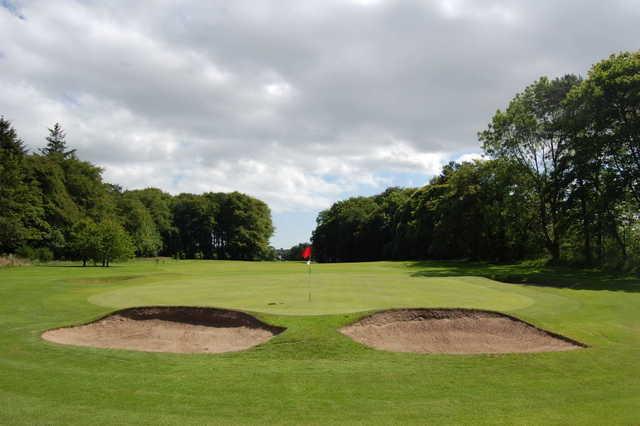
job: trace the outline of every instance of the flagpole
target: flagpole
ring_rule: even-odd
[[[312,249],[310,245],[305,247],[301,254],[302,258],[306,260],[307,266],[307,271],[308,279],[307,277],[308,287],[308,302],[311,302],[311,267]]]
[[[311,302],[311,258],[309,258],[308,262],[307,260],[308,270],[308,302]]]

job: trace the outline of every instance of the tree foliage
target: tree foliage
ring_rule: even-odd
[[[583,84],[572,94],[574,100],[585,115],[583,122],[584,137],[597,148],[602,149],[602,158],[608,167],[618,174],[638,202],[640,202],[640,50],[632,53],[628,52],[613,55],[593,66]]]
[[[535,250],[531,242],[537,237],[531,230],[532,217],[524,209],[527,201],[524,189],[528,183],[525,175],[516,163],[501,160],[468,162],[461,164],[451,163],[426,186],[418,189],[391,188],[381,194],[371,197],[358,197],[339,202],[319,214],[318,223],[312,238],[316,258],[322,261],[356,261],[389,259],[468,258],[504,261],[518,259]]]
[[[44,219],[44,212],[41,200],[41,194],[37,185],[34,181],[31,172],[27,166],[27,156],[26,149],[9,122],[4,117],[0,117],[0,252],[15,252],[21,245],[39,241],[48,231],[48,227]]]
[[[271,214],[267,205],[263,202],[247,195],[237,192],[227,193],[206,193],[201,195],[181,194],[175,198],[173,206],[173,215],[178,237],[176,243],[177,252],[187,257],[225,259],[257,260],[274,256],[268,242],[274,230],[271,220]]]
[[[130,236],[116,219],[108,218],[96,225],[95,230],[96,232],[95,237],[90,240],[93,244],[92,250],[95,262],[100,262],[103,266],[109,267],[112,261],[125,260],[133,257],[135,250],[134,244]]]
[[[55,123],[53,128],[48,128],[49,134],[46,138],[47,143],[45,147],[40,150],[43,155],[54,158],[57,160],[63,160],[75,157],[76,150],[67,150],[66,141],[66,134],[59,123]]]
[[[530,174],[533,181],[532,193],[536,198],[539,226],[547,249],[555,262],[560,260],[560,246],[566,227],[564,223],[567,193],[566,188],[568,181],[572,155],[570,134],[564,130],[564,122],[566,118],[565,99],[570,91],[580,83],[580,79],[572,74],[552,80],[544,76],[515,96],[505,111],[497,111],[487,129],[479,134],[486,152],[496,158],[508,158],[516,161]]]
[[[49,131],[44,148],[33,154],[29,154],[8,121],[0,117],[0,253],[21,253],[27,256],[44,260],[52,258],[81,260],[85,266],[90,261],[106,266],[112,262],[133,256],[172,256],[184,258],[210,258],[255,260],[275,257],[275,251],[267,244],[273,232],[270,210],[266,204],[252,197],[236,192],[231,193],[183,194],[173,196],[155,188],[125,191],[118,186],[103,182],[101,168],[78,158],[74,149],[69,149],[63,128],[58,122]]]

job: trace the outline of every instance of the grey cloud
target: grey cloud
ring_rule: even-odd
[[[361,185],[382,185],[380,176],[390,171],[432,173],[437,162],[480,150],[475,134],[512,96],[541,75],[585,73],[591,64],[616,51],[638,49],[640,4],[627,1],[486,1],[452,0],[430,1],[289,1],[177,2],[166,0],[153,3],[139,2],[23,1],[13,10],[6,1],[0,3],[0,37],[4,40],[0,68],[0,112],[12,120],[31,147],[41,144],[47,127],[60,120],[82,155],[107,167],[108,175],[126,186],[153,184],[175,191],[193,188],[238,188],[262,196],[285,209],[313,209],[339,196],[340,187],[351,192]],[[282,168],[300,182],[291,187]],[[15,18],[15,10],[28,17],[24,22]]]

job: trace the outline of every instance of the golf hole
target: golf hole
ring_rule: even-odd
[[[470,309],[399,309],[375,313],[341,329],[341,333],[366,346],[386,351],[399,352],[455,354],[488,354],[566,351],[585,347],[585,345],[560,335],[536,327],[514,317],[496,312]]]
[[[96,321],[83,325],[55,329],[44,332],[42,336],[45,340],[62,344],[103,348],[124,349],[151,352],[190,353],[219,353],[241,351],[263,343],[285,330],[285,328],[269,325],[248,314],[235,311],[211,308],[187,307],[140,307],[118,311]]]

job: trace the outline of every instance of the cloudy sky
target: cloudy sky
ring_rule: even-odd
[[[172,193],[239,190],[265,200],[272,209],[277,230],[272,242],[278,248],[309,239],[318,211],[347,196],[376,193],[391,185],[422,185],[448,161],[473,158],[481,152],[476,133],[518,91],[541,75],[584,74],[590,65],[616,51],[640,49],[640,0],[526,1],[460,0],[408,1],[376,0],[208,1],[0,1],[0,114],[10,120],[30,148],[41,147],[48,128],[58,120],[67,131],[69,143],[81,157],[103,166],[105,179],[130,189],[154,186]]]

